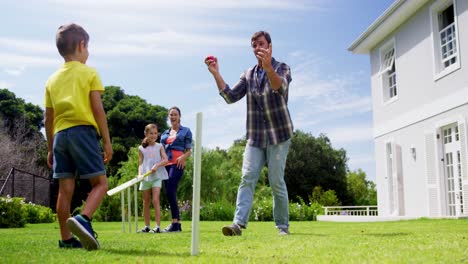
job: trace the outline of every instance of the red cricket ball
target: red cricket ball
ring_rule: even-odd
[[[215,60],[215,57],[211,55],[207,56],[207,58],[206,56],[205,61],[210,60]]]

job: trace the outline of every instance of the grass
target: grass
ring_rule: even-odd
[[[221,233],[221,227],[230,222],[200,222],[199,256],[191,256],[191,224],[187,222],[183,223],[183,233],[150,234],[122,233],[121,223],[94,223],[94,228],[99,234],[101,250],[89,252],[81,249],[59,249],[57,242],[59,238],[58,224],[28,224],[25,228],[15,229],[0,229],[0,263],[271,263],[468,263],[468,219],[450,220],[446,219],[436,220],[421,219],[408,221],[368,223],[291,222],[291,236],[278,236],[273,222],[251,222],[241,237],[224,237]]]

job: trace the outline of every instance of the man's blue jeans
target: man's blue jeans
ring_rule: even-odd
[[[243,158],[242,177],[237,196],[236,209],[234,219],[234,223],[247,227],[249,217],[251,212],[255,187],[263,167],[266,161],[268,168],[268,176],[269,182],[273,195],[273,214],[276,226],[279,228],[289,228],[289,222],[288,193],[284,177],[284,173],[287,156],[291,142],[291,139],[275,145],[268,145],[266,149],[254,147],[247,144],[245,150]]]

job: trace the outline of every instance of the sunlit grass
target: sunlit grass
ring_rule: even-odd
[[[200,229],[199,252],[198,256],[191,256],[191,222],[183,222],[183,233],[149,234],[123,233],[121,223],[94,223],[94,228],[99,234],[100,250],[90,252],[78,249],[59,249],[57,242],[59,238],[58,224],[28,224],[26,228],[12,229],[0,229],[0,263],[156,263],[468,263],[468,220],[432,220],[423,219],[410,221],[365,223],[291,222],[291,236],[278,236],[273,222],[251,222],[241,237],[224,237],[221,233],[221,227],[230,222],[201,222]]]

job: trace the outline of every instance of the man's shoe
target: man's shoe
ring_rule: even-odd
[[[66,223],[68,228],[70,229],[73,234],[77,236],[85,249],[90,250],[95,250],[101,248],[97,240],[97,235],[94,231],[90,222],[80,215],[75,216],[67,219]]]
[[[59,248],[82,248],[82,245],[79,240],[78,240],[74,237],[72,237],[70,242],[67,242],[67,243],[62,240],[58,240]]]
[[[222,232],[224,236],[240,236],[242,235],[242,231],[240,226],[237,224],[233,223],[233,224],[229,226],[225,226],[222,228]]]
[[[278,228],[278,235],[282,236],[287,235],[289,235],[289,231],[288,228]]]
[[[169,226],[168,225],[164,231],[165,232],[180,232],[182,231],[181,224],[182,223],[171,223]]]
[[[145,226],[145,227],[138,231],[138,233],[148,233],[152,231],[148,226]]]

